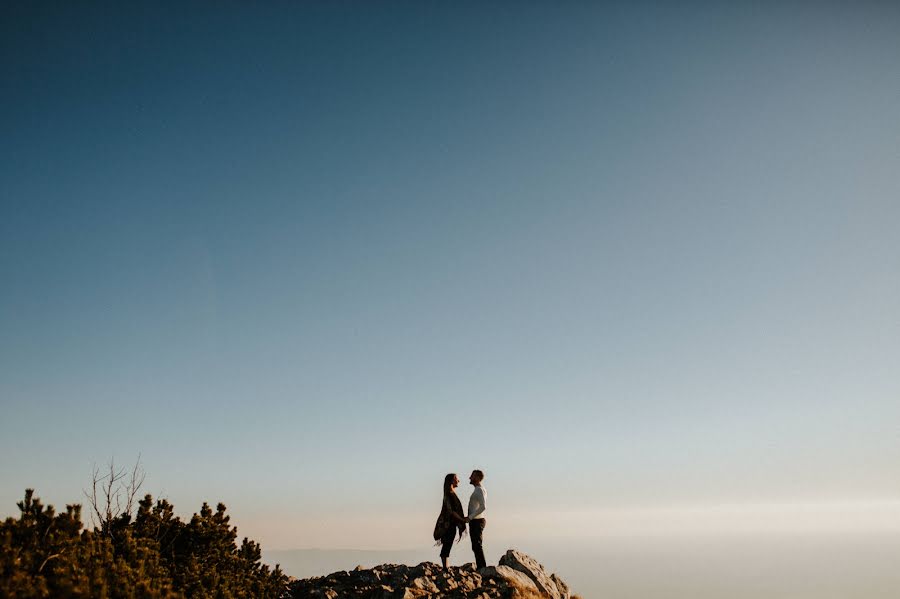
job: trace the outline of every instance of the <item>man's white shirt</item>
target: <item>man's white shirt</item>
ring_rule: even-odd
[[[486,496],[486,492],[482,486],[476,486],[471,494],[468,505],[468,516],[469,520],[484,518],[484,514],[486,509],[486,505],[485,500]]]

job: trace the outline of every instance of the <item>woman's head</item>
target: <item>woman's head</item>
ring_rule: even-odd
[[[443,489],[444,495],[450,494],[460,481],[455,473],[448,473],[444,479]]]

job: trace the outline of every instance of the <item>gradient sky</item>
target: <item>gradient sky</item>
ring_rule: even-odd
[[[880,506],[886,523],[900,512],[900,7],[894,3],[801,3],[580,5],[400,3],[92,5],[7,2],[0,11],[0,513],[10,516],[27,486],[55,505],[79,501],[94,463],[144,461],[147,489],[189,515],[203,500],[227,503],[240,530],[273,548],[428,542],[444,473],[482,467],[501,531],[559,514],[595,513],[601,530],[635,511],[783,505]]]

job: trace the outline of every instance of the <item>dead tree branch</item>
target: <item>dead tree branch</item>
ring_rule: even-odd
[[[142,467],[139,455],[134,467],[129,471],[125,468],[116,468],[113,458],[108,462],[106,474],[101,475],[99,467],[94,465],[92,473],[92,480],[90,492],[83,491],[90,507],[91,519],[94,528],[112,536],[112,523],[124,515],[130,515],[134,506],[134,501],[145,479],[146,474]]]

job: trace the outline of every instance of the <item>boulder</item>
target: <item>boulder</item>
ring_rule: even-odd
[[[492,566],[487,567],[482,570],[482,578],[490,580],[498,580],[510,586],[519,588],[524,591],[538,592],[538,588],[530,578],[523,573],[508,566],[502,565]]]
[[[438,588],[432,580],[423,576],[410,581],[408,587],[425,591],[432,593],[438,593]]]
[[[568,586],[556,573],[551,574],[551,578],[556,585],[558,591],[560,595],[563,599],[570,599],[570,591]]]
[[[567,585],[563,584],[561,589],[551,574],[547,572],[541,564],[526,554],[510,548],[498,563],[503,566],[507,566],[524,574],[533,582],[539,592],[550,599],[569,599],[569,593]]]

